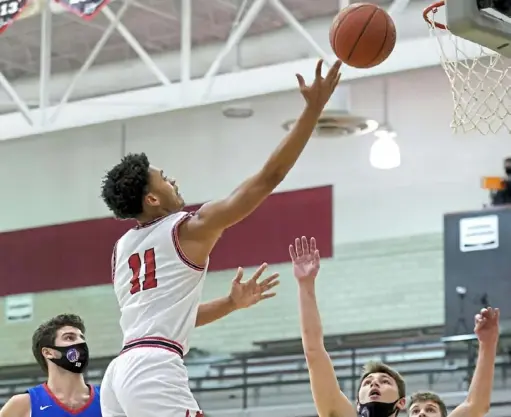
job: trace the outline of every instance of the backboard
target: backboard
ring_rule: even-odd
[[[507,0],[446,0],[445,5],[446,22],[448,28],[452,34],[478,44],[494,51],[507,58],[511,58],[511,1]]]

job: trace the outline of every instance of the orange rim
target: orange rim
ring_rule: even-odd
[[[445,6],[445,1],[438,1],[425,8],[423,12],[423,17],[426,22],[430,25],[442,30],[447,30],[447,25],[436,22],[430,18],[430,14],[434,14],[437,13],[438,9]]]

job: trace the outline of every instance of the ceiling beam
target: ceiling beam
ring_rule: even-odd
[[[204,78],[187,81],[186,91],[181,83],[175,83],[170,86],[149,88],[73,102],[62,108],[61,117],[53,123],[43,127],[29,125],[16,113],[0,115],[0,140],[5,140],[54,131],[160,113],[274,93],[293,90],[297,88],[294,74],[301,73],[311,82],[317,58],[310,58],[216,76],[209,96],[205,100],[204,93],[208,83]],[[399,42],[391,56],[381,65],[362,71],[347,67],[343,67],[343,82],[369,77],[379,76],[404,71],[440,65],[440,57],[437,51],[436,38],[426,37]],[[455,51],[445,50],[451,59],[455,59]],[[38,120],[37,109],[33,117]]]

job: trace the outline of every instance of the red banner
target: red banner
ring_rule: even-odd
[[[110,261],[113,245],[126,230],[135,224],[130,221],[121,221],[108,218],[91,220],[5,233],[0,233],[0,250],[2,260],[0,268],[1,289],[0,296],[19,293],[36,292],[105,284],[110,283]],[[323,258],[331,257],[333,236],[332,187],[328,186],[273,194],[248,218],[225,232],[211,255],[210,271],[258,265],[263,262],[280,263],[288,261],[288,246],[295,238],[303,235],[316,237]],[[187,207],[190,212],[199,206]]]

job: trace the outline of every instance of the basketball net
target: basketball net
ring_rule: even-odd
[[[430,33],[436,38],[440,53],[442,66],[450,82],[454,107],[452,118],[451,127],[455,133],[460,131],[465,132],[478,131],[483,134],[496,133],[502,128],[506,128],[511,134],[511,73],[508,74],[511,66],[511,61],[497,53],[482,46],[453,35],[444,24],[435,21],[435,16],[439,8],[445,6],[445,1],[440,1],[425,9],[423,15],[430,28]]]

